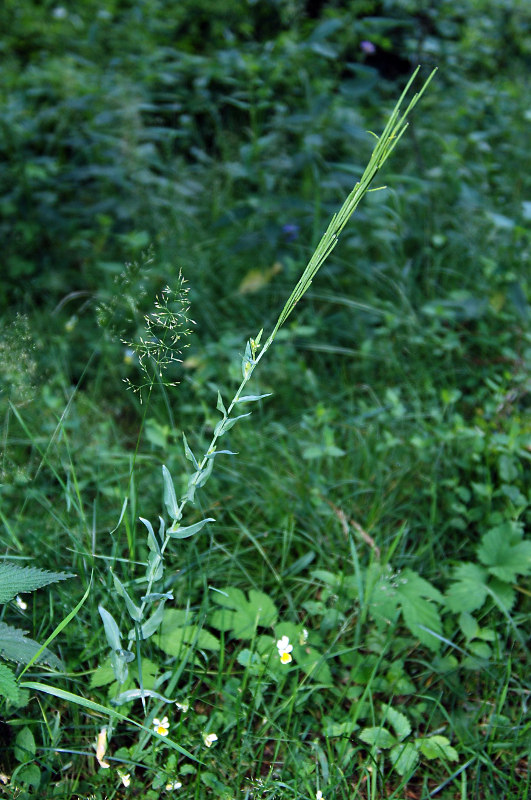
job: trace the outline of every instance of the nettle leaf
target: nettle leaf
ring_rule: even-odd
[[[478,553],[480,561],[486,566],[491,574],[503,581],[512,582],[517,581],[517,575],[528,575],[531,571],[531,541],[522,541],[523,531],[521,524],[509,521],[488,531],[482,538]]]
[[[367,744],[378,749],[389,749],[398,743],[396,739],[385,727],[367,727],[362,730],[359,735],[360,739]]]
[[[451,761],[456,761],[459,757],[457,751],[450,745],[450,741],[445,737],[440,735],[433,736],[416,740],[416,744],[426,759],[433,760],[439,758],[445,759]]]
[[[8,561],[0,562],[0,603],[7,603],[19,594],[33,591],[49,584],[75,576],[70,573],[45,571],[38,568],[17,565]]]
[[[28,663],[35,655],[40,650],[41,646],[36,641],[26,638],[26,632],[12,627],[0,621],[0,656],[7,660],[22,664]],[[52,652],[45,648],[37,659],[37,663],[44,663],[57,670],[61,669],[61,662]]]
[[[390,751],[389,756],[392,763],[397,772],[402,776],[403,776],[412,772],[418,763],[419,759],[418,751],[415,745],[411,743],[401,743],[394,746]]]
[[[276,623],[278,615],[277,608],[269,596],[260,591],[250,590],[248,600],[242,591],[234,587],[229,587],[220,592],[216,592],[213,596],[214,602],[223,607],[213,613],[210,619],[210,624],[221,631],[231,631],[234,637],[240,639],[252,639],[257,626],[270,627]]]
[[[0,695],[16,705],[19,700],[20,691],[13,671],[7,666],[2,664],[0,667]]]

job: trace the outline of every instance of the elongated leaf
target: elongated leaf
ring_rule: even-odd
[[[27,592],[30,592],[52,583],[69,578],[75,577],[73,573],[55,572],[50,572],[33,567],[21,566],[8,561],[0,562],[0,603],[6,603],[13,599],[16,595]]]
[[[121,650],[121,636],[119,628],[113,617],[101,604],[98,609],[104,625],[104,629],[108,643],[112,651]]]
[[[217,400],[217,405],[216,407],[223,415],[225,417],[227,416],[227,412],[220,392],[218,389]]]
[[[239,403],[256,402],[262,399],[267,397],[272,396],[272,392],[259,395],[248,395],[239,397],[237,401]]]
[[[142,611],[134,602],[117,576],[113,572],[113,579],[115,588],[119,596],[121,596],[124,600],[128,611],[132,619],[136,621],[141,621],[142,617]]]
[[[252,412],[247,412],[247,413],[239,415],[236,417],[222,420],[219,426],[217,435],[220,436],[224,435],[227,432],[241,419],[250,416]]]
[[[199,469],[199,465],[195,457],[188,444],[188,443],[185,435],[183,431],[183,439],[184,451],[186,459],[192,462],[197,471]]]
[[[21,688],[27,689],[48,694],[57,698],[106,716],[110,716],[117,720],[126,722],[138,728],[151,736],[164,742],[165,746],[178,752],[197,763],[203,764],[199,759],[168,737],[163,738],[152,729],[145,726],[109,707],[56,687],[32,681],[28,681],[21,684]]]
[[[208,522],[215,522],[215,518],[206,518],[190,526],[173,528],[168,529],[167,533],[171,538],[182,539],[188,538],[198,533]]]
[[[145,525],[148,531],[148,538],[147,540],[149,549],[154,552],[158,554],[160,553],[160,547],[159,542],[156,537],[152,526],[149,520],[139,517],[140,521]]]
[[[177,499],[171,474],[164,464],[162,468],[164,483],[164,503],[171,519],[175,520],[180,519],[181,513]]]

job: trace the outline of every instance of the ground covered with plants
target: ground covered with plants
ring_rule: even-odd
[[[223,800],[409,800],[526,799],[530,791],[529,648],[531,547],[530,298],[531,196],[530,120],[531,10],[523,1],[281,0],[85,0],[75,3],[5,0],[0,9],[1,47],[0,224],[3,275],[0,284],[0,524],[4,558],[0,564],[0,793],[11,798],[219,798]],[[438,71],[409,117],[407,130],[383,128],[418,63],[422,65],[408,98]],[[366,194],[366,167],[382,164]]]

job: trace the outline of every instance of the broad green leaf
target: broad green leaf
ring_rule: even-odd
[[[394,746],[389,753],[390,759],[394,767],[399,774],[403,776],[412,772],[418,763],[419,759],[418,751],[414,744],[410,743],[401,743]]]
[[[164,464],[162,467],[164,486],[164,494],[163,492],[164,503],[169,516],[173,520],[177,520],[181,518],[181,513],[177,499],[171,474]]]
[[[22,664],[26,664],[40,651],[41,645],[31,639],[26,638],[26,633],[20,629],[14,628],[0,621],[0,654],[4,659],[16,662]],[[45,663],[57,670],[61,669],[61,661],[52,653],[46,647],[37,658],[37,663]]]
[[[90,684],[90,688],[98,688],[112,683],[115,679],[114,671],[111,664],[110,660],[106,660],[102,665],[98,666],[92,674]]]
[[[210,632],[196,625],[188,625],[184,627],[176,628],[170,628],[164,620],[160,632],[153,640],[164,652],[171,656],[179,656],[185,647],[192,646],[196,649],[201,650],[208,650],[214,652],[219,652],[221,647],[218,639]]]
[[[478,555],[481,562],[488,567],[489,572],[501,580],[509,582],[515,582],[518,575],[527,575],[531,570],[531,541],[521,541],[523,533],[520,525],[512,522],[507,522],[490,530],[482,537],[481,544],[478,550]]]
[[[387,705],[383,705],[383,710],[385,714],[385,721],[390,724],[399,740],[399,742],[411,734],[411,726],[406,716],[391,706]]]
[[[0,695],[16,705],[18,703],[20,691],[13,671],[6,665],[0,663]]]
[[[36,751],[36,747],[34,737],[30,729],[26,726],[19,731],[16,737],[14,749],[14,755],[16,760],[20,763],[25,763],[32,760],[34,758]]]
[[[0,562],[0,603],[7,603],[19,594],[33,591],[49,584],[70,578],[75,577],[72,573],[56,572],[51,572],[32,567],[22,566],[6,561]]]
[[[450,745],[450,741],[445,737],[440,735],[433,736],[416,740],[416,743],[424,757],[430,760],[440,758],[452,761],[458,760],[458,752]]]
[[[371,746],[380,749],[387,749],[397,744],[397,740],[386,728],[380,727],[367,727],[360,732],[359,736],[362,741]]]
[[[16,785],[22,784],[23,785],[31,785],[36,791],[39,787],[41,782],[41,771],[36,763],[28,763],[22,765],[16,769],[11,777],[11,782]]]
[[[486,585],[488,574],[485,568],[473,563],[462,563],[454,570],[454,581],[450,586],[446,594],[446,605],[452,611],[457,613],[465,611],[471,612],[480,608],[485,602],[487,595],[487,589]]]
[[[182,539],[188,538],[198,533],[208,522],[215,522],[215,518],[206,518],[192,525],[183,527],[179,526],[175,528],[173,526],[166,532],[171,538]]]
[[[494,578],[487,584],[487,591],[501,611],[506,614],[512,607],[516,601],[516,591],[510,584],[496,578]]]
[[[217,630],[230,631],[235,638],[243,639],[252,638],[257,626],[268,627],[274,625],[277,619],[277,610],[272,600],[265,593],[254,590],[250,590],[248,601],[242,591],[233,587],[229,587],[222,592],[216,592],[213,596],[214,602],[223,607],[222,610],[215,611],[211,617],[210,622]]]

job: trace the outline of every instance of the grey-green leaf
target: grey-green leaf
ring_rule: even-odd
[[[168,529],[167,533],[171,538],[182,539],[191,537],[197,533],[209,522],[215,522],[215,518],[206,518],[190,526],[173,528]]]
[[[171,519],[176,520],[180,518],[181,514],[177,500],[173,482],[170,472],[164,464],[162,468],[164,483],[164,503]]]
[[[128,611],[132,619],[139,622],[142,618],[142,611],[134,602],[117,576],[113,573],[114,586],[119,596],[121,596],[124,600]]]

